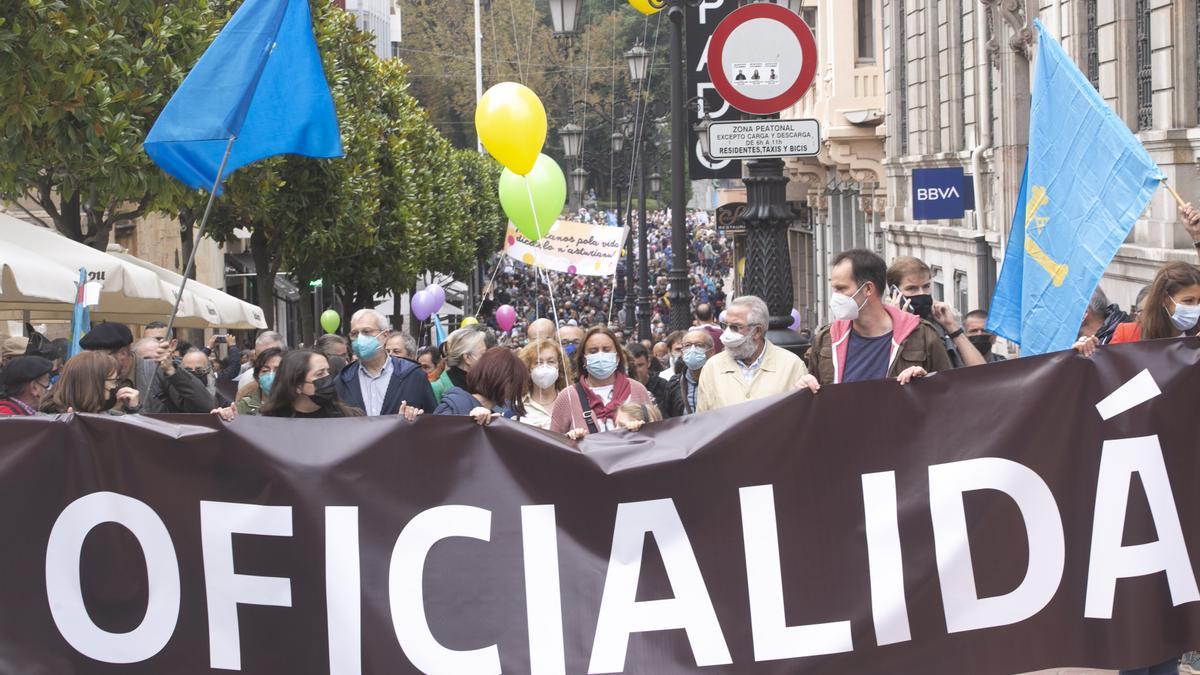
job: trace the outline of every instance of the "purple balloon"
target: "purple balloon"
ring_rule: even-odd
[[[431,316],[434,310],[434,300],[427,291],[423,290],[413,295],[411,299],[411,310],[414,317],[419,321],[425,321]]]
[[[496,309],[495,316],[498,326],[505,332],[510,331],[515,323],[516,317],[516,311],[511,305],[505,304]]]
[[[788,329],[793,331],[797,331],[800,327],[801,323],[801,315],[797,309],[793,308],[791,311],[792,322]]]
[[[424,289],[436,300],[436,305],[433,312],[437,312],[445,302],[445,291],[438,283],[432,283]]]

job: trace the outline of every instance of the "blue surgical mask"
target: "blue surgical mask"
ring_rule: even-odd
[[[692,346],[684,349],[682,358],[687,368],[693,371],[701,369],[706,362],[708,357],[705,350],[696,346]]]
[[[564,346],[564,350],[568,356],[572,356],[577,349],[577,345],[573,343],[569,343]]]
[[[588,354],[586,358],[586,363],[588,372],[592,377],[600,380],[604,380],[613,375],[617,368],[618,362],[617,356],[615,352],[599,352],[592,354]]]
[[[271,387],[273,384],[275,377],[275,372],[269,372],[264,374],[259,375],[258,380],[259,388],[263,397],[265,397],[269,395]]]
[[[368,336],[360,334],[353,340],[352,347],[357,357],[361,360],[369,360],[379,351],[380,345],[380,340],[376,337]]]

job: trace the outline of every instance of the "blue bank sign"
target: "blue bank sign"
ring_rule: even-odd
[[[971,181],[967,179],[961,166],[953,168],[914,169],[912,175],[912,192],[913,216],[915,220],[929,220],[962,219],[966,210],[974,208],[974,195]]]

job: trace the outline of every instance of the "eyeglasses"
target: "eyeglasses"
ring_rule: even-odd
[[[351,330],[348,337],[352,340],[356,339],[360,335],[368,337],[375,337],[382,333],[382,330],[374,329],[366,329],[362,330]]]
[[[730,329],[738,333],[744,333],[753,327],[752,325],[748,324],[742,325],[744,324],[721,323],[721,327],[724,329]]]
[[[562,340],[561,343],[564,347],[568,345],[573,345],[578,346],[582,343],[582,339],[572,339],[570,340]]]

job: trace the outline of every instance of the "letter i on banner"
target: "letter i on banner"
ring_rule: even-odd
[[[329,649],[329,675],[361,675],[361,595],[358,512],[358,507],[325,507],[326,554],[326,581],[327,621]]]

